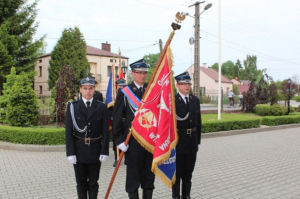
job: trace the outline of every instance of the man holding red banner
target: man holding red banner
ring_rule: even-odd
[[[145,84],[146,79],[148,70],[148,66],[143,59],[138,61],[131,64],[130,65],[132,71],[131,74],[133,78],[133,82],[124,88],[122,92],[118,92],[114,108],[113,117],[113,129],[115,140],[120,150],[124,151],[127,165],[126,178],[126,190],[130,199],[139,199],[138,189],[140,185],[143,190],[143,199],[151,199],[154,187],[154,183],[155,177],[151,170],[153,155],[141,146],[135,138],[131,137],[128,146],[125,145],[125,140],[129,131],[132,122],[135,116],[135,112],[137,109],[145,91],[147,84]],[[125,116],[125,122],[121,119]]]
[[[178,92],[175,96],[178,136],[179,136],[178,143],[176,147],[176,181],[172,188],[172,199],[180,199],[180,181],[182,181],[182,194],[181,199],[190,199],[191,184],[192,175],[195,166],[198,148],[201,141],[201,121],[200,102],[199,98],[193,95],[189,94],[191,87],[191,80],[190,76],[188,72],[185,72],[175,77],[176,85]]]

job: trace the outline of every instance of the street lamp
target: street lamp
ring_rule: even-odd
[[[289,88],[288,99],[288,116],[290,112],[290,102],[291,88],[291,84],[292,80],[290,78],[287,80]]]
[[[205,1],[199,2],[197,1],[196,3],[188,7],[195,6],[195,22],[194,45],[194,86],[193,91],[194,89],[194,94],[198,97],[200,97],[199,93],[200,81],[199,73],[200,69],[199,67],[200,55],[199,41],[200,37],[200,16],[204,11],[209,9],[212,5],[211,3],[207,4],[204,9],[200,14],[199,11],[199,4],[204,3],[205,3]],[[189,16],[187,12],[186,15],[188,15]]]
[[[125,65],[125,61],[122,61],[122,67],[121,68],[124,75],[126,74],[127,70],[128,67]]]

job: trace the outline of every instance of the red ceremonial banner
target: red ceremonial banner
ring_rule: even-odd
[[[162,62],[157,71],[154,75],[154,80],[150,87],[144,95],[144,97],[132,123],[132,131],[133,135],[143,147],[153,154],[152,171],[166,183],[170,186],[170,181],[165,179],[164,174],[159,170],[158,166],[166,161],[170,156],[172,149],[174,149],[177,143],[178,137],[177,138],[176,116],[175,103],[173,89],[174,88],[171,69],[173,65],[171,49],[169,47],[164,57]],[[171,179],[171,183],[174,182],[175,174],[174,175],[174,179]]]

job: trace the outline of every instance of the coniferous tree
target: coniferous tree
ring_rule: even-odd
[[[20,126],[24,127],[37,125],[40,116],[38,104],[38,98],[35,92],[32,88],[32,81],[30,77],[32,75],[25,74],[23,71],[21,74],[16,76],[16,80],[12,87],[7,105],[6,112],[6,118],[8,123],[13,126]]]
[[[56,82],[58,78],[58,74],[61,70],[63,66],[68,64],[74,69],[76,76],[76,80],[79,82],[81,78],[83,78],[86,74],[86,70],[88,66],[89,69],[89,64],[86,55],[86,43],[81,32],[78,27],[70,28],[63,30],[62,35],[51,54],[50,66],[48,70],[49,70],[49,79],[48,83],[50,88],[54,87]]]
[[[7,82],[3,84],[4,89],[3,91],[3,95],[0,95],[0,122],[6,122],[6,115],[5,110],[7,106],[8,100],[9,102],[9,97],[13,86],[15,82],[17,76],[16,75],[16,71],[15,67],[12,67],[11,70],[10,74],[6,76],[7,80]]]
[[[0,5],[1,9],[0,14],[0,80],[0,94],[2,91],[4,81],[5,83],[5,78],[10,72],[11,67],[14,66],[16,67],[16,73],[18,74],[23,71],[25,72],[34,71],[35,64],[40,54],[39,55],[40,50],[43,45],[44,36],[41,38],[33,42],[33,37],[36,32],[37,26],[38,28],[38,23],[35,23],[35,19],[37,14],[37,0],[30,4],[27,4],[27,0],[0,0]]]

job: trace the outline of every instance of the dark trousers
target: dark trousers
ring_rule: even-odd
[[[182,183],[190,183],[192,178],[192,173],[193,173],[196,161],[197,153],[187,154],[183,154],[177,153],[176,156],[176,180],[175,184],[180,184],[180,178],[182,181]]]
[[[129,150],[125,153],[127,167],[126,176],[126,192],[131,193],[137,191],[140,185],[142,189],[147,190],[153,190],[154,188],[154,183],[155,177],[151,170],[153,155],[147,151],[145,150],[141,151]]]
[[[80,163],[74,164],[75,178],[76,178],[77,186],[77,191],[79,194],[83,194],[88,192],[86,191],[93,192],[98,192],[98,188],[99,188],[98,182],[101,164],[100,162],[95,162],[97,163]]]

